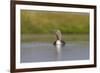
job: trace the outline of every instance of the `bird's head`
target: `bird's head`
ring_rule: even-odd
[[[54,32],[52,33],[56,34],[57,39],[60,40],[61,40],[62,35],[60,30],[57,29],[52,31]]]

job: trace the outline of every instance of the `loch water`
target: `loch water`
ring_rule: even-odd
[[[36,62],[44,62],[59,61],[65,61],[80,60],[88,60],[89,58],[89,44],[86,42],[82,43],[78,42],[70,43],[66,43],[64,47],[62,47],[58,48],[51,43],[45,43],[41,42],[43,43],[39,42],[41,43],[31,42],[29,43],[22,43],[21,46],[21,52],[20,50],[21,58],[20,56],[21,60],[21,63],[25,63]]]

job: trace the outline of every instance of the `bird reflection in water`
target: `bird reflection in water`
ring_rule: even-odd
[[[55,40],[53,44],[56,48],[57,56],[57,60],[60,60],[61,56],[61,51],[63,46],[64,48],[65,44],[65,43],[62,39],[62,35],[60,30],[54,30],[54,31],[56,35],[56,42]]]

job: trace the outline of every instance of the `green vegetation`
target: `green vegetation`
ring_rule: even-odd
[[[58,12],[42,11],[37,11],[25,10],[21,10],[21,41],[24,42],[54,42],[55,39],[56,41],[55,34],[52,34],[51,31],[57,29],[59,29],[63,34],[63,38],[65,42],[78,41],[88,41],[89,39],[89,14],[87,13],[75,13],[71,12],[73,13],[69,12]]]
[[[89,33],[89,14],[83,13],[76,13],[60,12],[53,12],[47,11],[49,12],[45,11],[37,11],[25,10],[21,10],[21,34],[51,34],[50,32],[55,29],[59,29],[63,34],[67,34],[70,33],[68,34],[76,33],[74,34],[79,33],[77,34],[81,33],[81,34],[85,33]]]
[[[55,35],[42,35],[39,34],[35,35],[24,35],[20,36],[22,37],[21,41],[24,42],[51,42],[51,43],[55,41],[56,39]],[[76,41],[74,42],[79,41],[89,41],[89,36],[86,34],[80,34],[82,35],[78,34],[65,34],[67,35],[63,35],[63,39],[66,43],[69,42],[73,42]]]

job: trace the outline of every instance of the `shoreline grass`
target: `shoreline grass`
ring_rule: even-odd
[[[55,35],[53,35],[47,34],[49,35],[43,34],[45,35],[41,34],[43,35],[39,34],[34,34],[36,35],[31,34],[29,35],[22,35],[21,38],[21,42],[54,42],[56,39]],[[66,42],[79,41],[87,41],[88,43],[89,39],[89,35],[87,34],[65,34],[67,35],[63,35],[62,39]]]
[[[68,33],[77,33],[75,34],[80,33],[78,34],[83,33],[88,33],[89,31],[89,14],[87,13],[88,14],[84,13],[76,13],[72,12],[74,13],[70,12],[58,12],[50,11],[52,12],[46,11],[36,11],[32,10],[34,11],[30,10],[21,10],[21,34],[49,34],[52,30],[57,29],[58,29],[63,33],[67,34]]]

